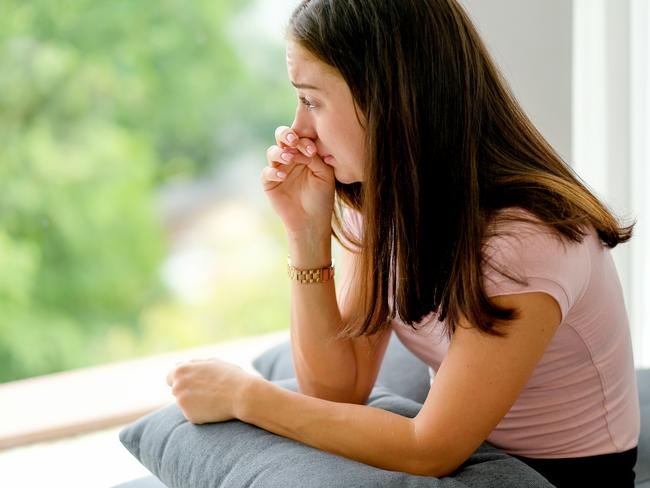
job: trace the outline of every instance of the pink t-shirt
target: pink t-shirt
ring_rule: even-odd
[[[488,437],[487,441],[509,453],[534,458],[563,458],[588,456],[625,451],[638,445],[640,416],[629,325],[620,283],[610,250],[602,246],[594,229],[579,243],[561,240],[544,224],[508,221],[498,230],[507,232],[489,240],[484,248],[485,257],[484,278],[488,296],[493,296],[543,291],[553,297],[561,308],[562,322],[515,403]],[[406,347],[431,367],[432,372],[437,371],[445,357],[449,344],[436,317],[432,314],[419,324],[417,332],[398,320],[393,320],[393,329]],[[504,269],[525,280],[525,284],[516,283],[495,270]],[[351,224],[357,233],[362,222],[355,214]]]

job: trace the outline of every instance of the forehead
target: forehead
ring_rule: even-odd
[[[290,80],[296,84],[308,84],[321,86],[323,87],[329,84],[336,83],[340,77],[334,68],[319,60],[312,54],[298,43],[292,40],[288,40],[286,46],[286,60],[287,68]]]

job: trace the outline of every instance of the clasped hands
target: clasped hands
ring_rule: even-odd
[[[252,382],[259,379],[236,365],[217,359],[195,359],[179,364],[167,374],[167,383],[170,387],[178,405],[186,419],[195,424],[200,424],[225,421],[240,418],[240,413],[246,399],[246,394]]]

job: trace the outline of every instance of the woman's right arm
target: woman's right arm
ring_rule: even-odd
[[[341,262],[337,263],[338,273],[345,275],[337,301],[334,279],[324,283],[302,284],[296,281],[291,283],[291,337],[293,361],[300,392],[308,395],[333,401],[351,403],[365,403],[375,381],[390,335],[390,329],[385,329],[371,337],[348,339],[336,339],[337,334],[343,329],[346,318],[351,316],[350,304],[354,302],[352,282],[355,254],[344,249]],[[323,163],[318,155],[308,156],[306,147],[312,143],[308,138],[290,142],[286,139],[289,129],[284,126],[276,131],[277,144],[267,151],[268,166],[262,171],[262,183],[274,209],[282,219],[287,231],[289,253],[293,266],[300,269],[312,269],[328,266],[331,261],[331,220],[334,196],[334,178],[332,168]],[[284,153],[292,154],[291,162],[286,162],[280,156]],[[285,177],[276,175],[279,170],[285,173]]]
[[[337,265],[337,273],[344,276],[336,279],[341,285],[337,302],[334,279],[324,283],[304,284],[294,281],[291,285],[291,337],[293,361],[300,391],[311,396],[341,402],[365,404],[375,382],[390,336],[390,329],[385,329],[370,337],[366,336],[350,339],[337,339],[336,335],[341,331],[352,312],[349,305],[355,302],[353,295],[356,288],[351,286],[356,255],[344,249]],[[290,245],[293,266],[306,269],[325,266],[330,262],[326,251],[314,253],[304,251],[311,246],[302,247],[298,241]]]

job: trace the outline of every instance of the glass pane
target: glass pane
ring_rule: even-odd
[[[273,141],[274,127],[291,123],[296,98],[286,76],[281,28],[294,2],[278,1],[207,0],[158,2],[70,0],[64,2],[4,0],[0,20],[0,320],[0,382],[274,330],[288,327],[288,284],[284,278],[286,262],[283,228],[266,202],[259,183],[259,172],[266,163],[264,151]]]

